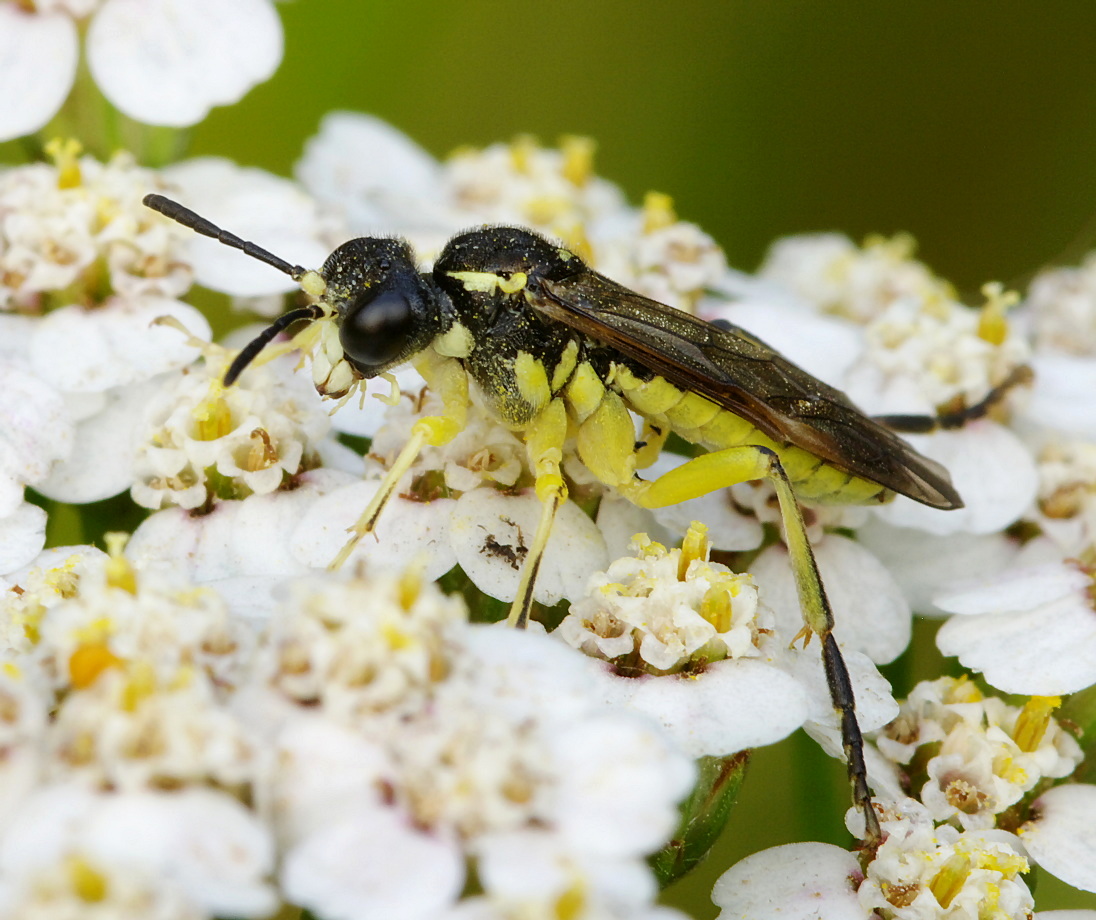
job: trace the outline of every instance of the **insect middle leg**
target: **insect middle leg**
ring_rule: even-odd
[[[635,480],[617,488],[632,502],[645,508],[656,508],[679,503],[740,482],[765,479],[773,483],[777,493],[783,526],[804,619],[804,627],[796,637],[808,642],[812,634],[818,634],[822,647],[822,659],[832,702],[840,720],[842,739],[854,801],[865,816],[865,843],[872,848],[879,842],[881,835],[868,784],[862,736],[855,712],[855,699],[847,667],[833,634],[834,619],[817,566],[793,487],[776,453],[766,447],[747,445],[719,450],[690,460],[653,481]]]
[[[328,566],[329,571],[338,570],[364,536],[375,531],[377,522],[388,502],[395,493],[402,478],[410,469],[426,444],[437,446],[448,443],[465,427],[468,403],[468,386],[466,373],[456,361],[445,361],[431,367],[424,365],[419,368],[430,384],[441,394],[446,415],[423,417],[413,426],[411,436],[393,462],[372,499],[358,520],[348,531],[351,535],[343,547]]]

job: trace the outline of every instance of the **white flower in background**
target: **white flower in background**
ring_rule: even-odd
[[[964,666],[983,673],[989,684],[1007,693],[1054,695],[1076,692],[1096,683],[1096,618],[1093,611],[1092,572],[1075,562],[1057,561],[1042,565],[1013,569],[981,584],[958,586],[935,599],[938,607],[954,615],[937,633],[937,644],[944,654],[958,656]]]
[[[770,247],[757,277],[777,284],[816,306],[822,313],[849,319],[859,324],[869,323],[878,316],[894,301],[905,298],[927,301],[954,300],[954,291],[950,284],[934,275],[924,264],[913,259],[915,244],[909,236],[899,235],[893,238],[869,237],[861,247],[845,236],[836,233],[792,236],[777,241]]]
[[[0,916],[5,918],[46,917],[110,917],[125,920],[189,920],[216,916],[265,917],[277,908],[278,900],[268,878],[274,867],[274,848],[269,834],[256,817],[232,797],[211,789],[191,788],[172,792],[96,793],[71,785],[44,786],[26,800],[0,832]]]
[[[650,194],[642,209],[629,207],[618,187],[593,172],[594,143],[587,138],[562,138],[559,150],[542,147],[530,136],[480,149],[461,149],[440,165],[404,135],[376,118],[341,111],[325,117],[318,135],[308,141],[296,174],[308,190],[335,212],[345,215],[353,232],[363,235],[405,234],[426,262],[437,256],[448,237],[470,225],[488,223],[527,226],[561,240],[596,269],[643,294],[671,305],[692,308],[705,292],[721,283],[728,269],[721,251],[711,238],[694,225],[677,220],[668,196]]]
[[[254,242],[293,265],[317,269],[346,234],[330,210],[322,213],[315,200],[295,183],[259,169],[242,167],[224,158],[204,157],[182,161],[164,169],[161,175],[167,194],[197,213],[242,238]],[[298,290],[296,281],[281,272],[238,251],[181,227],[184,234],[183,261],[192,267],[196,282],[235,297],[260,298]],[[166,218],[156,218],[157,223],[180,227]],[[276,298],[274,312],[281,312],[282,299]]]
[[[468,222],[448,200],[442,185],[442,167],[435,158],[399,130],[379,118],[365,114],[337,111],[324,115],[318,134],[308,139],[294,171],[299,182],[330,209],[343,215],[355,234],[363,236],[385,236],[396,233],[411,240],[421,256],[439,252],[446,239]]]
[[[174,255],[183,236],[140,205],[140,196],[154,184],[154,175],[121,154],[104,165],[88,157],[79,158],[73,145],[54,146],[55,166],[43,163],[0,171],[0,303],[3,344],[0,348],[0,373],[12,423],[4,428],[8,443],[0,453],[7,473],[0,492],[9,514],[25,483],[47,496],[63,502],[96,502],[130,486],[134,428],[150,389],[139,386],[157,375],[187,365],[197,353],[184,332],[155,322],[168,316],[195,335],[209,337],[209,325],[198,310],[176,299],[190,285],[190,274]]]
[[[148,124],[184,127],[201,121],[213,106],[235,103],[256,84],[270,77],[280,62],[283,50],[282,26],[270,0],[240,0],[228,5],[211,0],[52,0],[31,5],[9,0],[0,3],[0,80],[8,100],[0,124],[0,141],[38,132],[59,112],[76,79],[81,33],[85,36],[84,50],[92,77],[106,98],[125,115]]]
[[[319,443],[329,431],[330,420],[303,377],[291,373],[292,357],[248,368],[231,388],[221,384],[228,357],[211,349],[205,363],[191,366],[168,379],[149,402],[134,462],[133,498],[138,504],[155,509],[171,503],[190,510],[205,506],[218,499],[243,498],[250,494],[269,494],[297,475],[319,464]]]
[[[566,888],[570,880],[556,869],[562,859],[609,873],[626,866],[654,893],[639,858],[661,845],[678,820],[675,804],[693,781],[692,765],[644,721],[604,710],[593,691],[597,676],[591,664],[544,637],[511,630],[467,626],[464,606],[410,572],[398,578],[381,574],[301,582],[264,639],[251,687],[239,697],[240,712],[255,728],[269,733],[279,751],[278,767],[259,794],[271,804],[286,853],[283,880],[289,897],[317,912],[363,917],[405,903],[408,916],[432,916],[454,901],[463,885],[464,861],[475,859],[479,881],[488,892],[510,893],[520,884],[515,874],[537,872]]]
[[[1031,365],[1036,375],[1030,397],[1022,408],[1025,421],[1037,430],[1056,431],[1058,437],[1096,439],[1096,407],[1090,397],[1096,384],[1096,260],[1091,253],[1081,266],[1048,270],[1035,276],[1019,313],[1028,329],[1033,346]]]
[[[1045,778],[1058,779],[1070,775],[1083,758],[1079,744],[1050,716],[1058,700],[1035,696],[1024,707],[1010,706],[996,697],[985,697],[969,679],[942,678],[919,683],[903,703],[898,717],[875,737],[879,752],[917,775],[909,777],[915,786],[923,780],[925,785],[913,790],[936,823],[953,822],[967,830],[993,828],[999,816],[1022,799]]]

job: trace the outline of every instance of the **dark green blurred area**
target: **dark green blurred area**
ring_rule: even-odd
[[[221,153],[286,174],[323,113],[334,108],[360,109],[382,115],[439,156],[462,144],[484,144],[529,131],[550,142],[564,132],[596,137],[600,173],[620,183],[636,201],[649,188],[671,193],[682,217],[699,223],[724,245],[733,264],[753,269],[774,237],[798,232],[840,229],[858,239],[871,232],[912,231],[927,262],[967,292],[991,278],[1019,285],[1044,263],[1075,260],[1096,242],[1096,5],[1089,0],[1044,3],[692,2],[518,4],[489,0],[381,3],[364,0],[302,0],[280,4],[287,36],[287,57],[278,75],[235,107],[217,110],[195,133],[194,153]]]

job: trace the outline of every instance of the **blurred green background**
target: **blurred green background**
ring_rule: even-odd
[[[522,4],[491,0],[388,2],[369,0],[301,0],[279,4],[286,27],[287,58],[278,74],[236,106],[218,110],[194,133],[194,153],[221,153],[286,174],[323,113],[333,108],[359,109],[383,116],[439,156],[463,144],[484,144],[528,131],[551,143],[562,133],[588,134],[599,142],[599,172],[622,185],[636,201],[649,188],[671,193],[682,217],[698,222],[725,247],[734,266],[754,268],[772,239],[789,233],[839,229],[860,240],[866,233],[908,230],[918,239],[923,259],[967,292],[991,278],[1018,285],[1047,262],[1074,261],[1096,242],[1096,2],[790,2],[565,2]]]
[[[921,258],[967,293],[991,278],[1020,286],[1043,265],[1076,261],[1096,243],[1096,4],[1091,1],[1030,3],[928,2],[623,2],[523,4],[493,0],[382,2],[378,0],[292,0],[279,5],[286,27],[286,58],[278,74],[235,106],[217,110],[193,132],[191,153],[222,155],[288,175],[304,141],[331,108],[356,109],[383,116],[439,157],[461,145],[482,145],[529,132],[552,144],[560,134],[586,134],[599,141],[598,170],[638,200],[650,188],[672,194],[681,217],[699,223],[724,246],[733,265],[752,270],[776,236],[838,229],[858,239],[871,232],[909,231],[919,240]],[[749,804],[734,814],[719,857],[671,891],[671,901],[699,918],[715,916],[707,894],[720,870],[747,853],[799,837],[849,842],[833,821],[848,801],[842,766],[821,756],[811,743],[793,739],[758,753],[744,793]],[[1096,906],[1096,896],[1073,896],[1044,874],[1038,881],[1039,908]],[[911,671],[889,674],[898,683],[941,672],[924,625]]]

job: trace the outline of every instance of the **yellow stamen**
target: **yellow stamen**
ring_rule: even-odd
[[[929,888],[942,908],[946,909],[961,891],[970,874],[972,867],[968,855],[957,853],[950,857],[929,884]]]
[[[133,595],[137,594],[137,581],[135,572],[129,561],[124,557],[124,550],[129,538],[129,534],[117,532],[108,532],[104,537],[109,558],[105,570],[108,585],[125,591]]]
[[[650,233],[670,226],[677,222],[677,218],[673,205],[673,200],[668,194],[652,191],[648,191],[645,196],[643,206],[643,233]]]
[[[593,166],[593,160],[596,149],[596,143],[592,138],[581,136],[566,135],[560,139],[560,149],[563,155],[563,165],[561,171],[564,177],[574,185],[578,187],[584,186],[594,173]]]
[[[998,347],[1007,339],[1009,331],[1006,315],[1008,310],[1020,300],[1016,291],[1006,291],[1000,282],[991,282],[983,286],[982,293],[987,299],[980,311],[977,333],[980,338]]]
[[[702,523],[695,521],[690,524],[683,541],[678,569],[678,581],[684,581],[689,567],[695,559],[707,560],[710,545],[706,537],[707,527]]]
[[[728,584],[724,582],[718,582],[710,587],[706,592],[702,600],[699,611],[701,616],[707,621],[720,633],[727,632],[732,626],[732,593]]]
[[[78,187],[82,184],[82,175],[78,158],[82,150],[81,144],[73,138],[54,138],[46,144],[45,149],[46,154],[53,162],[58,171],[58,177],[57,184],[59,189],[66,189]]]
[[[1036,751],[1043,739],[1051,721],[1054,710],[1060,706],[1062,701],[1060,697],[1033,696],[1026,703],[1017,719],[1013,733],[1014,740],[1023,752],[1031,752]]]
[[[89,903],[96,903],[104,901],[108,895],[108,884],[105,876],[95,869],[83,858],[74,856],[69,858],[66,866],[73,891],[80,900]]]
[[[80,645],[71,655],[68,664],[70,685],[76,689],[85,689],[93,684],[105,670],[122,665],[123,661],[112,653],[105,643]]]

